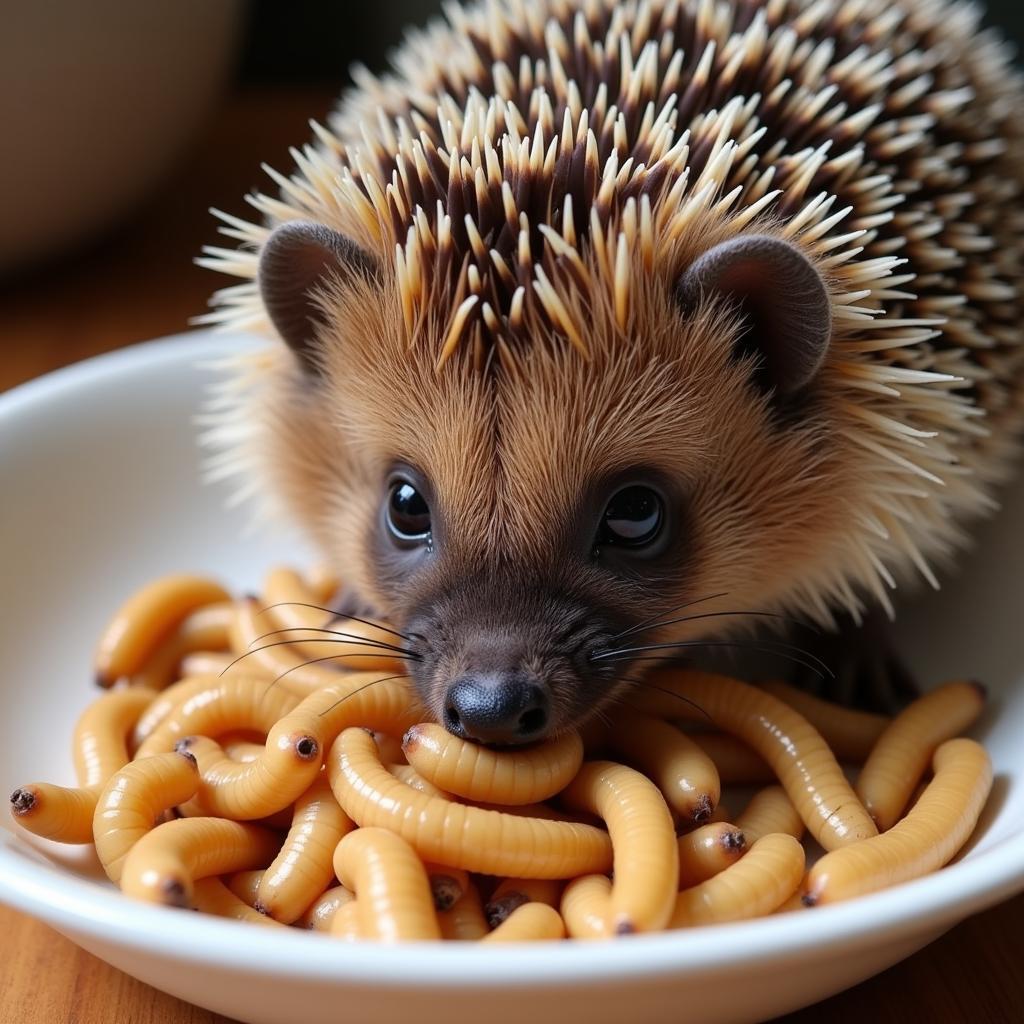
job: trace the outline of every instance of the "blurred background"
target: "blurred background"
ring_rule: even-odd
[[[408,25],[422,24],[440,9],[441,0],[293,0],[287,4],[271,0],[38,0],[30,4],[0,0],[0,275],[0,391],[70,361],[133,342],[187,329],[188,318],[204,311],[210,292],[228,281],[191,264],[203,245],[219,243],[211,205],[247,217],[246,192],[269,185],[260,163],[289,171],[288,147],[308,141],[308,118],[322,119],[349,80],[348,68],[358,60],[379,71]],[[1018,0],[989,0],[987,18],[1018,44],[1024,41],[1024,5]]]

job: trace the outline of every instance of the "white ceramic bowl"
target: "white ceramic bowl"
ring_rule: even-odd
[[[408,947],[341,946],[318,935],[270,931],[130,902],[97,878],[96,864],[81,851],[28,840],[0,829],[0,899],[47,922],[92,952],[142,980],[190,1001],[253,1024],[351,1021],[529,1024],[585,1020],[593,1024],[666,1021],[737,1022],[763,1019],[828,996],[879,971],[926,944],[957,921],[1024,888],[1024,685],[1024,638],[1019,612],[1024,596],[1024,488],[1018,486],[959,581],[923,602],[905,624],[914,662],[930,680],[965,674],[988,682],[996,705],[978,731],[994,756],[998,780],[977,837],[962,860],[934,876],[843,905],[747,923],[622,940],[611,944],[569,943],[489,949],[431,943]],[[58,372],[0,397],[0,599],[0,790],[35,779],[71,781],[68,740],[77,713],[93,696],[89,667],[93,641],[111,609],[133,588],[157,574],[178,568],[216,573],[240,588],[254,585],[273,558],[302,563],[308,554],[292,537],[244,537],[245,512],[225,512],[222,493],[199,483],[193,419],[208,374],[196,363],[248,343],[199,333],[136,347]]]

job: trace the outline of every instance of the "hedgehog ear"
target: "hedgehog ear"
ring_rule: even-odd
[[[315,357],[314,342],[317,324],[324,319],[317,299],[324,289],[339,281],[343,284],[357,275],[371,281],[379,281],[380,267],[376,260],[349,238],[324,225],[305,221],[293,221],[282,224],[272,232],[261,250],[258,269],[258,284],[263,302],[271,321],[285,343],[292,349],[304,371],[312,377],[321,373]]]
[[[820,273],[796,246],[779,238],[763,235],[740,236],[718,245],[701,255],[678,280],[676,298],[685,313],[695,313],[702,300],[720,294],[736,302],[747,326],[737,346],[737,356],[756,355],[762,360],[757,379],[762,388],[781,397],[790,397],[811,382],[823,362],[831,338],[832,320],[830,296]]]

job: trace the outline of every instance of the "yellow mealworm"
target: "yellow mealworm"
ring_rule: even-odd
[[[170,688],[155,704],[162,705],[164,698],[170,699],[168,705],[153,708],[154,714],[164,712],[160,723],[141,722],[137,734],[148,728],[147,736],[139,745],[136,757],[173,750],[176,742],[186,736],[199,735],[215,738],[239,730],[251,730],[268,735],[280,720],[299,704],[299,698],[283,688],[272,687],[262,678],[233,674],[229,676],[201,678],[187,681]]]
[[[130,688],[106,693],[87,707],[76,723],[73,740],[73,759],[80,788],[69,788],[46,783],[34,783],[19,788],[11,796],[11,813],[20,826],[37,835],[59,842],[81,844],[93,842],[93,817],[100,792],[110,777],[128,763],[127,737],[146,708],[156,697],[155,692],[144,688]]]
[[[561,796],[569,805],[600,816],[605,822],[611,837],[614,854],[614,881],[609,901],[606,927],[611,933],[620,934],[661,929],[668,919],[678,887],[678,849],[671,813],[659,789],[647,778],[631,768],[605,761],[586,762]]]
[[[886,832],[862,843],[827,854],[810,869],[804,887],[804,901],[808,906],[830,903],[887,887],[926,874],[943,866],[958,852],[973,831],[991,788],[992,767],[985,749],[973,740],[960,738],[945,741],[933,756],[934,776],[911,811]]]
[[[142,685],[157,690],[163,690],[179,676],[179,669],[185,657],[196,652],[222,652],[228,649],[228,632],[233,606],[229,601],[202,607],[191,613],[152,653],[138,671],[129,678],[132,686]]]
[[[763,789],[756,794],[736,821],[736,825],[743,833],[749,844],[770,833],[785,833],[801,840],[805,830],[804,822],[786,792],[781,786],[775,785]]]
[[[916,700],[897,716],[881,736],[865,762],[854,788],[882,832],[896,823],[940,744],[960,734],[972,725],[984,707],[985,692],[977,683],[953,682],[940,687]]]
[[[263,870],[238,871],[227,877],[226,884],[230,891],[250,907],[254,909],[256,905],[258,888],[264,874]]]
[[[689,833],[680,836],[677,843],[679,852],[679,889],[687,888],[704,882],[737,861],[747,850],[749,842],[743,831],[728,822],[716,822],[707,824]]]
[[[299,927],[321,932],[330,932],[335,914],[341,907],[354,899],[353,893],[344,886],[339,884],[332,887],[318,897],[295,923]]]
[[[451,800],[451,795],[445,792],[425,779],[410,765],[389,763],[386,768],[393,777],[414,789],[425,794]]]
[[[280,841],[274,833],[260,827],[216,818],[182,818],[163,823],[145,834],[130,850],[123,864],[120,885],[124,894],[140,900],[172,906],[189,907],[193,896],[193,887],[196,879],[266,866],[278,851]]]
[[[611,880],[603,874],[591,874],[578,877],[569,882],[563,894],[560,909],[568,934],[574,939],[598,939],[607,937],[607,915],[612,886]]]
[[[715,766],[722,784],[751,784],[771,782],[776,778],[775,773],[767,762],[747,744],[733,736],[721,733],[695,732],[687,734],[711,759]]]
[[[254,742],[250,740],[238,738],[241,734],[235,733],[223,736],[220,740],[220,744],[226,756],[241,763],[250,763],[258,758],[264,753],[265,744]]]
[[[284,923],[293,923],[333,880],[333,855],[340,839],[355,827],[353,823],[339,806],[332,792],[326,773],[321,773],[305,793],[296,800],[293,821],[283,847],[264,874],[257,895],[256,909]]]
[[[566,933],[564,923],[558,911],[548,904],[537,902],[530,902],[520,906],[511,912],[507,918],[480,941],[487,942],[505,942],[559,940],[565,938]]]
[[[613,853],[608,835],[596,828],[575,823],[527,818],[455,803],[421,793],[395,779],[381,763],[373,740],[363,729],[351,728],[339,734],[327,761],[333,790],[344,810],[362,826],[382,826],[393,830],[411,843],[424,859],[484,873],[505,876],[567,878],[581,873],[609,870]]]
[[[175,749],[189,751],[197,760],[201,776],[198,791],[182,812],[190,816],[211,816],[250,821],[270,817],[298,800],[316,779],[321,770],[322,746],[317,736],[309,730],[279,731],[276,726],[271,730],[263,755],[250,762],[239,762],[227,757],[220,745],[207,737],[185,737],[178,741]]]
[[[460,899],[471,883],[468,873],[464,870],[426,862],[424,866],[427,872],[435,908],[439,912],[447,911]]]
[[[224,673],[231,667],[235,660],[235,654],[207,651],[203,650],[187,654],[182,658],[179,668],[179,678],[185,678],[199,676],[218,676]],[[268,676],[267,683],[271,682]]]
[[[876,827],[846,779],[834,756],[822,737],[800,714],[778,699],[752,686],[724,676],[685,670],[673,670],[657,675],[659,686],[691,701],[701,709],[700,721],[710,716],[715,725],[735,735],[751,746],[771,765],[814,838],[828,851],[878,834]]]
[[[502,881],[493,892],[484,909],[485,916],[489,926],[494,929],[507,919],[510,914],[520,906],[528,902],[541,902],[555,908],[559,907],[564,886],[561,880],[539,879],[507,878]]]
[[[447,940],[474,941],[481,939],[488,933],[488,925],[482,908],[480,896],[475,884],[471,882],[460,898],[446,911],[438,913],[438,921],[442,937]]]
[[[279,926],[279,922],[263,915],[243,901],[226,885],[218,878],[211,877],[196,880],[193,884],[193,890],[190,903],[193,909],[216,916],[242,921],[250,924]]]
[[[186,752],[154,755],[131,762],[114,774],[100,792],[93,820],[94,840],[97,854],[108,876],[115,882],[119,882],[124,860],[134,844],[153,828],[163,813],[194,796],[199,785],[199,775],[195,758]]]
[[[229,634],[235,661],[226,671],[227,676],[237,671],[266,675],[268,681],[298,694],[303,697],[338,680],[340,673],[330,662],[309,663],[309,659],[295,653],[292,641],[298,634],[273,632],[281,628],[270,613],[264,612],[258,600],[251,598],[236,602]]]
[[[613,752],[641,771],[657,784],[669,805],[680,817],[682,827],[693,827],[708,821],[720,798],[720,781],[714,762],[700,747],[678,729],[662,719],[621,711],[616,711],[616,728],[609,733],[608,742]]]
[[[413,848],[395,833],[379,828],[361,828],[347,834],[338,845],[334,858],[334,868],[340,882],[355,892],[360,934],[365,938],[388,942],[437,939],[441,937],[426,869]]]
[[[799,841],[786,834],[770,834],[757,841],[741,859],[706,881],[679,893],[669,924],[670,929],[733,921],[764,916],[773,912],[797,890],[803,874],[805,859],[804,851]]]
[[[228,593],[219,585],[207,579],[188,575],[174,575],[164,577],[146,585],[130,597],[117,611],[101,636],[95,658],[97,684],[108,687],[120,678],[131,676],[140,671],[149,657],[186,617],[201,607],[230,600]]]
[[[861,762],[867,757],[875,743],[891,721],[887,716],[849,708],[824,700],[788,684],[773,681],[759,684],[762,689],[788,704],[802,715],[820,732],[839,760]]]
[[[328,930],[331,935],[343,941],[352,942],[358,941],[363,938],[360,928],[360,913],[357,900],[353,898],[337,907],[332,917]]]
[[[402,748],[408,761],[419,774],[442,790],[470,800],[505,805],[521,805],[543,801],[561,791],[578,771],[583,759],[583,744],[576,733],[568,733],[525,750],[497,751],[458,738],[436,723],[420,723],[410,728],[403,737]]]

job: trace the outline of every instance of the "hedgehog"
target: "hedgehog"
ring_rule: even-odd
[[[353,86],[286,175],[267,169],[279,192],[250,195],[258,223],[219,214],[238,248],[209,248],[202,263],[245,280],[215,294],[210,323],[268,333],[274,341],[230,370],[212,410],[213,476],[236,475],[300,524],[346,581],[345,611],[384,617],[426,707],[454,734],[489,744],[526,744],[607,713],[660,662],[743,643],[757,623],[779,624],[760,649],[791,653],[789,619],[839,631],[850,673],[878,654],[862,631],[894,611],[893,590],[928,582],[968,544],[972,523],[995,507],[995,487],[1011,473],[1024,413],[1020,292],[1024,231],[1024,90],[1009,47],[960,0],[479,0],[408,36],[382,78],[357,68]]]

